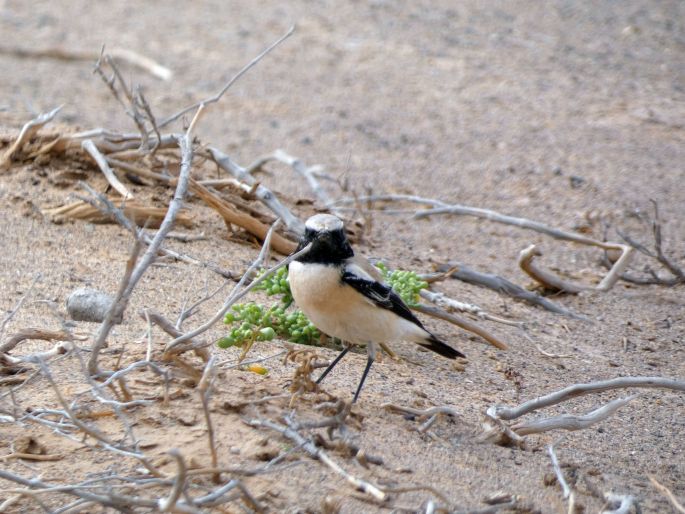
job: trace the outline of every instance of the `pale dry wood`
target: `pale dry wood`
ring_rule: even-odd
[[[272,158],[289,166],[306,181],[323,206],[337,216],[342,217],[342,213],[335,206],[335,202],[320,184],[314,173],[312,168],[307,166],[302,160],[292,156],[282,150],[278,149],[273,154]]]
[[[539,257],[543,254],[535,245],[531,245],[519,253],[518,264],[521,269],[532,278],[547,288],[555,291],[573,294],[588,290],[607,291],[612,288],[621,277],[630,262],[634,253],[634,248],[628,245],[614,244],[607,243],[606,247],[603,247],[604,250],[617,250],[621,252],[619,259],[616,261],[607,274],[598,285],[594,287],[570,282],[547,270],[540,268],[534,261],[535,257]]]
[[[637,397],[639,395],[632,395],[628,397],[616,399],[584,415],[563,415],[546,418],[537,419],[513,425],[511,428],[514,432],[521,436],[546,432],[548,431],[561,429],[571,431],[579,430],[587,428],[606,419],[619,409]]]
[[[30,139],[46,124],[53,120],[62,108],[62,105],[50,111],[43,113],[26,123],[22,128],[17,138],[14,142],[0,157],[0,171],[8,169],[12,161],[16,156],[26,142]]]
[[[628,514],[633,506],[636,502],[635,498],[630,495],[624,495],[612,493],[605,493],[605,498],[609,503],[613,504],[617,503],[619,504],[617,508],[613,510],[605,510],[600,513],[603,514]]]
[[[56,461],[60,460],[64,458],[64,456],[60,454],[37,454],[17,452],[13,452],[7,455],[0,456],[0,460],[20,459],[36,461]]]
[[[304,223],[298,218],[285,206],[280,201],[273,192],[261,184],[252,176],[250,172],[233,161],[230,157],[214,147],[208,147],[207,151],[217,165],[235,177],[238,181],[238,187],[247,186],[247,190],[253,194],[265,205],[273,212],[282,219],[288,229],[299,236],[304,233]]]
[[[376,486],[349,473],[311,440],[307,439],[298,432],[290,427],[273,422],[269,420],[254,419],[247,422],[251,427],[264,427],[278,432],[298,445],[308,453],[313,458],[320,461],[330,469],[341,476],[357,489],[370,495],[381,502],[387,500],[387,494]]]
[[[557,480],[562,488],[563,495],[563,499],[568,499],[568,507],[567,514],[575,514],[575,493],[571,488],[566,480],[562,471],[554,449],[554,445],[550,444],[547,448]]]
[[[82,148],[93,158],[107,180],[114,189],[121,194],[124,200],[134,199],[133,195],[123,183],[121,183],[112,170],[104,156],[97,148],[91,139],[85,139],[81,144]]]
[[[42,48],[30,48],[1,46],[0,53],[23,58],[47,58],[66,61],[96,61],[100,56],[100,52],[84,50],[69,49],[60,47]],[[145,71],[162,80],[167,81],[173,76],[173,72],[168,68],[158,63],[152,59],[129,49],[117,48],[108,49],[108,53],[115,58],[126,62]]]
[[[58,223],[68,219],[87,221],[93,223],[105,223],[116,222],[115,218],[110,214],[89,203],[79,200],[59,207],[44,209],[42,212]],[[135,201],[126,201],[120,208],[126,218],[132,221],[138,226],[153,229],[159,228],[168,209],[151,207]],[[177,224],[189,228],[193,226],[193,221],[186,213],[180,212],[175,220]],[[121,201],[121,198],[108,198],[111,203]]]
[[[571,398],[593,393],[616,389],[621,389],[634,387],[645,388],[662,388],[680,391],[685,391],[685,380],[681,380],[658,377],[621,377],[613,379],[581,384],[575,384],[558,391],[528,401],[516,407],[508,407],[500,405],[491,406],[488,410],[489,414],[501,420],[512,420],[533,411],[563,402]]]
[[[476,305],[462,302],[453,299],[441,293],[424,289],[419,292],[421,297],[443,308],[449,312],[454,310],[471,314],[481,319],[495,322],[507,325],[521,327],[525,325],[525,322],[514,321],[490,314],[485,311]]]
[[[676,511],[682,514],[685,514],[685,508],[682,503],[680,503],[671,490],[656,480],[656,478],[650,475],[648,475],[649,480],[656,489],[667,498]]]
[[[634,252],[631,246],[597,240],[577,233],[561,230],[539,222],[525,218],[506,215],[492,210],[455,204],[448,204],[438,200],[419,197],[411,195],[370,195],[357,198],[355,201],[409,201],[431,206],[429,209],[415,211],[414,218],[419,219],[438,214],[447,214],[471,216],[538,232],[554,238],[600,248],[604,250],[621,250],[621,255],[599,285],[594,288],[599,291],[607,291],[616,283],[629,264]],[[336,203],[351,203],[351,199],[345,199]],[[550,272],[546,272],[543,278],[550,278]],[[531,275],[535,280],[536,276]]]
[[[513,298],[525,301],[530,304],[539,306],[551,312],[563,315],[572,318],[588,321],[588,318],[577,314],[533,292],[527,290],[515,284],[504,278],[494,274],[478,272],[460,262],[454,261],[450,261],[437,267],[437,271],[441,273],[449,272],[449,276],[456,279],[493,290],[501,294],[505,294]]]
[[[29,340],[64,341],[72,341],[75,339],[73,334],[63,330],[59,331],[53,331],[39,328],[30,327],[21,330],[12,335],[11,337],[0,346],[0,353],[6,353],[11,351],[20,343],[25,340]]]
[[[178,470],[174,480],[172,488],[167,498],[159,500],[158,508],[160,512],[176,512],[176,505],[182,494],[186,484],[186,479],[187,467],[183,458],[180,452],[176,447],[166,452],[176,460]]]
[[[181,153],[181,167],[175,191],[164,219],[159,229],[141,258],[137,260],[137,254],[132,254],[127,270],[116,298],[105,319],[99,329],[91,351],[91,357],[88,364],[88,370],[93,375],[98,374],[99,370],[97,362],[98,355],[112,327],[113,315],[121,316],[125,310],[131,295],[138,282],[149,267],[156,259],[162,243],[167,233],[171,231],[176,217],[182,207],[190,182],[193,156],[192,139],[192,133],[189,129],[183,136],[177,136],[177,140]],[[139,241],[137,237],[134,249],[139,248]],[[129,267],[134,268],[129,272]]]
[[[201,378],[197,387],[203,408],[207,430],[208,443],[212,461],[211,464],[213,468],[218,468],[218,458],[216,449],[214,428],[211,419],[209,408],[209,400],[211,395],[213,382],[216,372],[216,357],[212,356],[206,364]],[[220,473],[216,473],[211,477],[215,483],[219,483],[221,478]]]
[[[217,211],[222,217],[227,225],[232,224],[239,226],[260,239],[264,240],[270,227],[248,214],[238,210],[232,205],[221,198],[194,180],[191,180],[190,186],[190,190],[201,199],[210,207]],[[288,255],[294,251],[297,245],[296,243],[285,238],[279,234],[273,234],[271,244],[274,250],[284,255]]]
[[[482,327],[466,319],[433,306],[419,304],[411,306],[411,309],[449,322],[465,330],[473,333],[479,336],[492,345],[499,349],[504,350],[508,350],[508,345],[498,337]]]
[[[233,84],[260,61],[269,53],[294,33],[295,26],[291,26],[286,33],[270,45],[235,74],[222,88],[217,94],[184,108],[160,122],[157,127],[161,129],[187,113],[203,106],[218,102]]]

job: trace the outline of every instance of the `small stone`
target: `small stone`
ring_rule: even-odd
[[[87,288],[81,288],[72,292],[69,296],[66,303],[67,311],[70,317],[76,321],[101,322],[104,320],[113,302],[113,298],[109,295],[99,290]],[[122,315],[113,321],[117,323],[122,323]]]
[[[585,179],[579,176],[574,175],[569,177],[570,186],[574,189],[578,189],[579,188],[585,183]]]

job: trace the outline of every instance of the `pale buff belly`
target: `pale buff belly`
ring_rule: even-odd
[[[339,269],[332,266],[294,262],[289,266],[289,278],[291,290],[296,303],[317,328],[329,335],[356,344],[388,342],[401,340],[416,341],[423,341],[427,336],[426,332],[414,324],[399,317],[390,311],[376,306],[353,288],[341,283]]]

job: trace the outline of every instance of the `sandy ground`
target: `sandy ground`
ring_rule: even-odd
[[[64,104],[58,123],[69,128],[135,130],[87,62],[23,58],[7,52],[13,47],[99,51],[101,47],[133,49],[173,69],[174,79],[164,83],[135,68],[123,67],[127,79],[142,85],[158,118],[216,92],[232,74],[295,23],[297,32],[239,82],[201,119],[196,135],[245,164],[278,148],[324,169],[356,193],[407,193],[496,210],[600,237],[614,238],[621,227],[648,244],[651,232],[635,216],[659,202],[665,248],[676,262],[685,263],[685,4],[681,2],[528,2],[259,2],[168,2],[0,2],[0,123],[5,133],[16,131],[37,113]],[[557,303],[593,319],[590,323],[564,318],[474,286],[448,279],[435,290],[529,325],[524,330],[491,323],[486,326],[510,344],[509,351],[496,351],[481,340],[441,321],[426,320],[429,327],[469,356],[465,371],[406,344],[393,346],[405,361],[384,360],[373,368],[350,428],[355,442],[369,455],[382,457],[383,464],[365,468],[340,453],[332,453],[352,473],[387,487],[432,485],[457,510],[484,508],[483,499],[501,491],[518,496],[535,512],[566,512],[559,485],[542,481],[552,470],[545,447],[563,434],[530,436],[525,450],[479,442],[482,413],[494,403],[511,405],[574,383],[631,375],[685,377],[685,298],[682,287],[619,285],[609,292],[555,297]],[[6,335],[28,326],[60,328],[46,300],[63,313],[67,294],[83,284],[115,292],[131,245],[130,236],[117,226],[80,223],[54,224],[39,211],[63,203],[76,189],[55,179],[65,162],[20,165],[0,176],[0,308],[7,313],[28,292],[27,300],[6,328]],[[600,512],[604,502],[590,493],[586,478],[600,491],[634,495],[644,512],[670,512],[670,504],[648,483],[650,473],[685,502],[685,395],[648,389],[609,420],[587,430],[567,434],[556,450],[586,512]],[[517,252],[534,242],[544,250],[544,264],[590,284],[604,274],[597,252],[508,226],[460,217],[435,217],[415,222],[409,215],[376,213],[361,254],[384,258],[394,267],[426,272],[451,259],[526,285],[529,281],[516,267]],[[263,458],[291,448],[284,439],[241,423],[244,417],[278,418],[289,411],[285,401],[237,412],[224,404],[286,391],[295,366],[274,359],[266,377],[226,367],[219,376],[212,406],[221,463],[254,468]],[[326,498],[338,502],[342,513],[422,509],[435,494],[425,490],[397,494],[387,505],[375,505],[317,462],[296,451],[272,471],[243,481],[272,512],[321,512]],[[174,320],[185,301],[193,301],[222,282],[216,274],[178,262],[150,268],[135,292],[124,323],[114,329],[105,358],[112,364],[123,347],[122,366],[144,356],[146,324],[135,315],[140,308],[153,308]],[[158,404],[131,412],[134,428],[158,464],[171,475],[176,468],[165,452],[175,446],[201,466],[208,463],[205,427],[196,391],[178,382],[170,408]],[[14,438],[29,432],[63,459],[53,462],[4,461],[3,467],[28,477],[84,479],[103,472],[132,473],[137,463],[62,437],[32,423],[1,426],[0,452],[9,453]],[[240,274],[258,252],[255,246],[228,241],[223,221],[196,202],[191,205],[197,226],[209,240],[169,246]],[[427,434],[416,432],[419,422],[379,408],[387,402],[418,407],[449,404],[462,413],[459,419],[440,418]],[[289,203],[315,195],[285,166],[270,165],[260,179]],[[350,398],[366,359],[362,353],[347,357],[324,384],[324,390],[342,399]],[[69,356],[50,365],[64,393],[73,396],[88,392],[77,358]],[[38,378],[14,393],[20,409],[55,406],[54,392]],[[548,413],[581,413],[621,395],[608,393],[567,402]],[[220,298],[207,303],[183,327],[193,328],[220,306]],[[315,396],[295,405],[297,419],[316,418]],[[281,351],[279,342],[259,345],[253,355],[269,356]],[[38,505],[28,498],[11,507],[17,512],[39,511]],[[123,428],[105,417],[96,422],[114,437]],[[48,510],[70,502],[65,496],[45,495]],[[216,351],[219,358],[233,365],[239,350]],[[163,205],[170,192],[159,188],[148,199]],[[7,386],[0,386],[2,409],[12,408]],[[217,325],[204,336],[207,341],[221,337],[225,329]],[[133,394],[149,394],[151,385],[133,382]],[[325,183],[331,196],[349,196],[334,183]],[[92,334],[97,325],[76,323],[77,333]],[[155,330],[155,345],[160,348],[169,338]],[[8,482],[2,482],[0,501],[11,496]],[[638,257],[631,268],[638,273],[647,261]],[[87,182],[104,187],[89,168]],[[49,343],[30,343],[21,349],[47,348]],[[547,358],[536,347],[567,358]],[[292,207],[305,216],[308,206]]]

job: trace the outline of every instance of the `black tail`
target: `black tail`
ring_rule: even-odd
[[[436,338],[432,333],[426,342],[418,343],[423,347],[449,359],[455,359],[459,357],[465,358],[465,355],[458,351],[454,349],[450,346]]]

